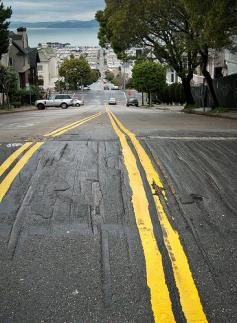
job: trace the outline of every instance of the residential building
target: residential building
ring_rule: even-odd
[[[169,85],[175,83],[180,83],[181,81],[181,80],[178,76],[176,71],[174,69],[170,68],[168,68],[166,72],[166,83]]]
[[[1,63],[6,66],[10,66],[14,68],[19,75],[19,79],[21,89],[29,86],[29,85],[33,85],[37,84],[37,64],[39,61],[39,56],[36,48],[29,48],[28,41],[27,31],[25,27],[21,27],[17,29],[17,33],[10,32],[9,37],[9,48],[7,53],[2,56]]]
[[[45,90],[49,89],[53,89],[55,85],[55,83],[59,78],[58,66],[59,60],[57,56],[57,52],[52,48],[41,48],[37,51],[39,52],[40,63],[38,63],[38,79],[42,81],[42,86]]]
[[[210,52],[209,60],[207,69],[209,72],[212,78],[215,79],[221,77],[228,76],[233,74],[237,74],[237,54],[233,53],[226,49],[223,50],[218,52],[214,51],[214,50]],[[195,86],[197,86],[204,83],[204,78],[201,72],[200,67],[198,67],[195,72],[193,77],[192,84]]]

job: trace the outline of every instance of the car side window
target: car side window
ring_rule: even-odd
[[[55,98],[56,99],[62,99],[64,97],[60,95],[56,95]]]

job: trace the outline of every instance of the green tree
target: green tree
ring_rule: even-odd
[[[188,34],[190,44],[196,47],[200,56],[200,65],[203,76],[206,78],[211,95],[215,106],[219,105],[213,85],[213,81],[207,68],[210,54],[213,55],[213,51],[220,51],[223,49],[228,49],[232,51],[236,51],[237,18],[237,0],[226,0],[204,1],[201,2],[197,0],[184,0],[184,7],[188,17],[187,23],[190,27],[191,33]],[[184,29],[187,34],[187,28],[184,28]]]
[[[215,104],[217,104],[211,78],[207,70],[208,58],[210,49],[234,48],[237,14],[236,16],[237,0],[225,0],[205,1],[201,2],[197,0],[142,0],[134,6],[134,0],[120,0],[119,7],[116,0],[107,0],[105,10],[97,12],[96,17],[100,24],[99,38],[101,46],[106,46],[111,44],[116,53],[122,58],[125,54],[125,50],[133,46],[138,46],[150,48],[153,54],[161,63],[165,63],[173,68],[181,79],[185,92],[187,104],[193,103],[190,84],[194,72],[197,66],[201,64],[202,71],[208,82],[209,87],[214,99]],[[133,23],[136,18],[136,24]]]
[[[133,78],[129,78],[127,82],[126,83],[126,89],[133,89],[134,87],[134,83]]]
[[[58,92],[62,93],[62,91],[66,89],[66,85],[64,81],[60,80],[57,80],[55,83],[55,90]]]
[[[113,72],[112,72],[108,70],[105,72],[106,79],[110,82],[112,82],[114,78],[114,76]]]
[[[97,69],[92,69],[91,72],[90,77],[87,83],[87,85],[93,84],[94,83],[100,78],[101,74],[99,70]]]
[[[9,20],[12,14],[12,11],[10,7],[4,7],[4,5],[2,1],[0,4],[0,60],[2,56],[2,55],[8,51],[9,43],[9,30],[8,32],[9,23],[7,20],[8,18]]]
[[[82,85],[87,85],[89,80],[90,80],[91,74],[91,69],[88,63],[85,58],[82,55],[79,59],[77,58],[66,59],[59,69],[59,75],[64,78],[66,83],[69,83],[70,87],[71,88],[75,90],[77,89],[79,84]]]
[[[9,107],[10,103],[14,101],[14,96],[16,95],[19,88],[19,77],[18,75],[12,67],[6,67],[2,65],[0,65],[0,92],[3,93],[6,98],[6,102]]]
[[[156,58],[160,62],[172,67],[180,77],[182,81],[186,96],[186,100],[189,104],[193,104],[193,99],[191,91],[190,82],[193,76],[193,72],[198,65],[198,53],[197,49],[191,46],[187,46],[186,39],[186,35],[176,32],[172,19],[177,20],[180,15],[178,5],[181,0],[176,1],[172,0],[168,1],[164,0],[142,0],[135,4],[133,0],[121,0],[119,7],[116,0],[107,0],[105,10],[97,12],[96,17],[100,24],[100,30],[98,35],[101,46],[107,47],[109,43],[121,59],[126,58],[126,50],[131,47],[145,47],[150,57]],[[136,22],[134,25],[134,18]]]
[[[151,105],[151,94],[155,92],[162,92],[165,86],[166,82],[166,68],[161,65],[157,63],[150,61],[142,61],[137,63],[136,63],[133,69],[132,74],[133,83],[136,90],[148,93],[149,101],[149,105]]]

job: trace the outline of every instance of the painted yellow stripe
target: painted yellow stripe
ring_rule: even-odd
[[[69,128],[67,128],[67,129],[60,132],[52,136],[53,137],[57,137],[65,133],[66,132],[74,129],[81,125],[86,123],[102,115],[103,114],[105,113],[103,112],[101,112],[97,114],[88,118],[88,119],[81,121],[76,125],[72,126]]]
[[[33,142],[28,142],[23,145],[13,153],[10,155],[6,161],[5,160],[1,166],[0,164],[0,175],[1,177],[4,173],[11,165],[20,155],[23,152],[28,148],[29,148],[32,143]]]
[[[53,137],[57,137],[62,135],[67,132],[76,128],[81,125],[86,123],[102,115],[103,113],[104,115],[104,112],[100,112],[100,113],[90,117],[85,120],[81,121],[77,124],[66,129],[59,132],[54,135],[51,136]]]
[[[43,142],[38,142],[29,149],[18,162],[14,167],[8,174],[1,183],[0,186],[0,204],[8,191],[11,185],[16,177],[20,172],[25,165],[32,156],[43,144]]]
[[[147,283],[150,289],[152,310],[154,314],[155,322],[164,323],[170,323],[175,322],[174,316],[172,310],[172,306],[167,285],[166,284],[162,261],[162,257],[158,248],[156,240],[154,236],[153,227],[150,216],[149,209],[149,205],[143,185],[142,179],[139,171],[137,167],[136,160],[128,144],[125,136],[117,126],[110,114],[109,115],[112,125],[119,138],[122,148],[125,165],[127,169],[132,193],[132,200],[136,221],[140,236],[144,252],[147,276]]]
[[[63,127],[57,129],[45,135],[46,136],[51,136],[70,127],[75,125],[82,121],[89,119],[87,118],[91,118],[91,117],[92,116],[87,117],[81,120],[77,120],[76,122],[69,124]]]
[[[149,179],[151,185],[154,183],[160,188],[164,197],[166,198],[166,194],[164,190],[164,187],[159,175],[156,171],[149,157],[140,143],[136,138],[135,134],[130,131],[126,128],[124,126],[116,116],[111,112],[112,115],[121,129],[131,140],[139,156],[139,158],[144,168],[144,164],[146,167],[146,172],[148,175],[148,181]],[[152,192],[155,193],[155,192],[152,185]]]
[[[75,122],[71,124],[65,126],[61,128],[55,130],[45,135],[45,137],[51,137],[49,136],[56,137],[53,135],[58,135],[56,134],[63,132],[64,130],[64,133],[69,130],[72,128],[70,127],[76,127],[82,123],[83,121],[83,123],[89,120],[93,117],[94,117],[98,116],[102,114],[102,112],[100,112],[98,113],[93,115],[85,118],[81,120]]]
[[[178,232],[174,230],[170,222],[158,195],[153,195],[164,237],[165,244],[172,264],[176,285],[179,291],[180,296],[180,300],[187,322],[208,322],[202,306],[199,294],[192,276],[187,257],[182,246]],[[147,177],[151,190],[153,189],[153,181],[157,181],[162,188],[163,186],[161,180],[144,149],[133,133],[126,129],[114,114],[112,114],[119,126],[131,140],[136,150]]]

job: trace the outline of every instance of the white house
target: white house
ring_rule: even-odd
[[[237,55],[236,53],[232,53],[228,50],[226,49],[219,52],[214,51],[210,52],[209,60],[207,68],[210,74],[213,79],[220,77],[228,76],[237,73]],[[201,72],[200,68],[199,66],[194,74],[194,76],[192,82],[193,85],[198,85],[203,84],[204,80],[204,78]]]
[[[42,81],[42,85],[45,90],[49,89],[53,89],[55,85],[55,83],[59,78],[58,66],[59,60],[57,56],[57,54],[55,50],[51,48],[40,48],[39,51],[40,63],[38,63],[38,79]]]

